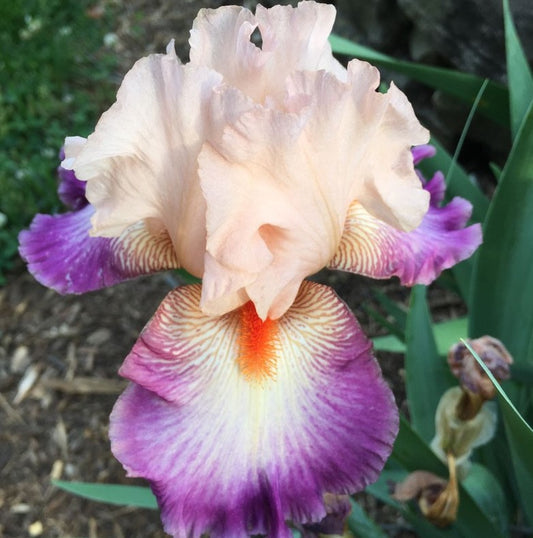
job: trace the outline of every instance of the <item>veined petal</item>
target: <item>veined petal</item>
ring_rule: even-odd
[[[89,237],[90,221],[95,209],[87,204],[82,210],[58,215],[36,215],[29,230],[22,231],[19,236],[20,254],[28,263],[28,269],[39,282],[61,293],[81,293],[109,286],[130,278],[179,266],[172,243],[167,233],[163,230],[151,230],[143,220],[126,229],[119,237],[111,238]]]
[[[202,276],[205,245],[205,204],[198,181],[196,160],[202,143],[214,129],[207,117],[213,88],[221,83],[221,76],[206,68],[181,64],[174,53],[171,44],[166,55],[152,55],[138,61],[126,76],[118,92],[116,103],[102,116],[95,129],[81,148],[75,147],[77,155],[71,156],[67,145],[67,159],[64,164],[73,168],[79,180],[87,181],[87,198],[96,211],[92,221],[92,235],[116,237],[130,226],[145,219],[157,221],[168,231],[181,265],[195,276]]]
[[[199,308],[200,286],[179,287],[167,296],[121,368],[121,374],[135,382],[118,400],[111,417],[112,450],[131,476],[147,477],[159,501],[166,530],[172,535],[197,538],[206,531],[213,537],[238,538],[265,532],[272,538],[290,536],[284,521],[312,522],[324,518],[323,493],[350,493],[375,480],[389,454],[399,424],[393,398],[370,351],[371,346],[351,313],[330,288],[306,281],[292,307],[281,319],[261,322],[251,304],[218,318],[205,316]]]
[[[470,256],[481,243],[482,239],[480,224],[464,227],[471,214],[471,204],[464,199],[456,198],[443,207],[437,206],[443,196],[445,188],[444,177],[441,173],[436,173],[432,180],[426,184],[425,189],[431,194],[431,206],[419,227],[410,232],[399,231],[369,214],[357,201],[352,204],[349,211],[339,249],[329,264],[330,268],[362,274],[374,278],[386,278],[397,276],[404,285],[429,284],[445,269]]]
[[[419,224],[427,208],[429,198],[413,168],[411,145],[426,141],[427,133],[417,121],[409,104],[394,87],[385,96],[376,92],[379,76],[377,70],[364,62],[351,62],[349,70],[350,81],[345,83],[325,71],[295,73],[288,79],[285,111],[256,106],[245,112],[232,124],[227,126],[221,139],[204,146],[199,157],[199,172],[202,188],[207,204],[207,251],[227,273],[213,273],[206,267],[202,303],[206,313],[223,314],[221,303],[227,303],[223,290],[244,292],[254,303],[261,319],[280,317],[291,304],[302,280],[326,265],[337,251],[349,205],[355,198],[371,213],[402,229],[410,229]],[[225,93],[220,91],[220,109],[226,109]],[[218,287],[211,283],[216,277]]]
[[[257,5],[255,16],[247,9],[236,6],[227,6],[216,9],[202,9],[194,22],[190,40],[191,49],[190,53],[191,63],[210,67],[223,75],[226,82],[240,90],[259,103],[264,103],[266,98],[279,100],[283,98],[286,79],[293,71],[326,69],[342,80],[346,80],[346,69],[333,57],[328,40],[336,14],[334,6],[310,2],[300,2],[296,8],[289,6],[278,6],[268,9]],[[256,27],[260,32],[262,41],[261,48],[249,40]]]

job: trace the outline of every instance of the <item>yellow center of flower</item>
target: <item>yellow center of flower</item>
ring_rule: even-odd
[[[240,326],[239,345],[240,353],[238,359],[238,363],[244,376],[250,381],[257,382],[262,382],[275,377],[278,345],[278,322],[267,318],[264,322],[258,317],[254,304],[250,301],[240,308]]]

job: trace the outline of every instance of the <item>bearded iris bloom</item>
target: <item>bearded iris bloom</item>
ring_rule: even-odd
[[[378,278],[399,277],[403,284],[430,283],[442,270],[469,256],[482,241],[479,225],[464,228],[472,208],[459,198],[441,207],[445,184],[441,173],[427,182],[413,169],[417,161],[430,154],[427,131],[420,125],[407,99],[393,84],[386,94],[378,93],[379,73],[371,65],[353,59],[345,70],[333,57],[327,40],[336,13],[332,6],[303,1],[296,7],[257,8],[255,14],[236,6],[200,11],[191,31],[190,63],[182,65],[170,44],[165,54],[140,59],[122,81],[115,104],[103,115],[89,138],[67,137],[61,172],[63,198],[74,211],[57,216],[39,215],[20,237],[20,250],[35,278],[62,293],[80,293],[160,270],[182,267],[204,283],[175,289],[163,301],[119,371],[133,382],[118,400],[111,416],[111,448],[131,476],[148,478],[160,504],[165,529],[174,536],[242,537],[262,533],[274,537],[290,536],[288,519],[302,524],[319,521],[326,515],[323,495],[353,493],[375,480],[389,454],[399,425],[392,393],[382,378],[369,343],[349,310],[330,288],[303,279],[325,266]],[[250,41],[256,27],[262,36],[261,48]]]

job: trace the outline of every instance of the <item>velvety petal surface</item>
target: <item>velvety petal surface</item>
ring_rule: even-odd
[[[357,202],[351,204],[339,249],[329,264],[330,268],[362,274],[374,278],[386,278],[397,276],[404,285],[429,284],[444,270],[469,257],[481,243],[482,239],[481,225],[477,224],[465,227],[471,213],[471,204],[464,199],[454,198],[447,205],[440,207],[445,191],[445,177],[439,171],[424,187],[431,195],[431,205],[420,226],[411,232],[399,231],[371,215]]]
[[[96,210],[91,233],[98,236],[116,237],[130,226],[144,219],[151,219],[167,231],[174,245],[180,264],[196,277],[202,275],[205,240],[205,204],[197,178],[197,155],[208,131],[211,135],[216,128],[207,117],[213,88],[221,82],[221,76],[206,68],[181,64],[175,54],[171,43],[166,54],[151,55],[138,61],[125,77],[117,95],[117,101],[100,119],[95,130],[83,145],[74,147],[74,155],[70,153],[72,144],[67,143],[64,167],[74,169],[77,178],[87,182],[87,198]]]
[[[346,69],[333,57],[328,39],[335,17],[335,7],[313,2],[300,2],[297,7],[287,6],[275,6],[269,9],[259,5],[254,16],[248,9],[236,6],[227,6],[216,9],[202,9],[194,22],[190,40],[190,57],[193,64],[208,66],[223,75],[226,82],[242,91],[258,103],[264,103],[266,99],[281,100],[284,96],[286,79],[293,72],[303,70],[312,71],[322,69],[332,72],[341,80],[346,79]],[[252,34],[257,27],[261,37],[261,43],[257,45],[251,41]]]
[[[324,71],[293,74],[288,81],[284,111],[255,106],[226,128],[220,141],[204,145],[199,158],[201,184],[207,203],[207,252],[216,262],[205,270],[202,307],[211,314],[226,313],[227,295],[248,297],[253,301],[261,318],[281,316],[291,304],[303,279],[326,265],[337,250],[349,206],[355,198],[371,214],[401,229],[412,229],[418,225],[427,209],[429,197],[414,170],[410,146],[427,140],[427,131],[421,127],[405,97],[393,86],[387,94],[376,93],[380,74],[366,62],[353,61],[349,66],[347,83]],[[222,91],[220,106],[222,110],[233,105],[233,99],[226,100]]]
[[[349,310],[328,287],[305,281],[292,307],[281,319],[261,322],[251,304],[216,319],[200,312],[200,286],[189,286],[176,289],[167,296],[122,366],[120,373],[134,382],[119,399],[111,416],[111,448],[131,476],[147,477],[160,503],[165,529],[174,536],[200,537],[206,531],[213,537],[238,538],[265,532],[272,538],[290,535],[284,521],[319,522],[325,515],[323,493],[350,493],[375,480],[389,454],[399,424],[392,393],[383,380],[369,343]]]
[[[423,160],[427,158],[433,157],[436,153],[436,148],[429,144],[426,144],[413,147],[411,151],[413,158],[414,165],[416,165]]]
[[[151,231],[144,220],[126,229],[119,237],[113,238],[89,237],[90,220],[94,212],[93,206],[87,205],[78,211],[57,215],[37,215],[28,230],[22,231],[19,236],[19,250],[22,257],[28,264],[28,269],[39,282],[61,293],[81,293],[109,286],[130,278],[162,270],[179,267],[172,243],[165,230]]]
[[[57,171],[59,180],[58,191],[58,195],[61,201],[70,209],[77,210],[81,209],[89,203],[85,196],[86,184],[85,182],[79,180],[75,175],[74,171],[67,169],[62,166],[58,166]],[[64,149],[61,149],[60,156],[60,160],[63,161],[65,157]]]

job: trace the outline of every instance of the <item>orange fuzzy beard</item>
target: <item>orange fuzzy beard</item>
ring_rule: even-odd
[[[244,376],[250,381],[258,382],[262,382],[269,378],[274,378],[276,373],[276,367],[278,343],[278,322],[267,318],[264,322],[257,315],[254,304],[250,301],[241,307],[240,316],[240,335],[239,340],[240,354],[238,359],[238,363]]]

